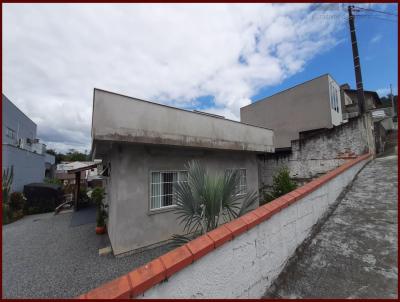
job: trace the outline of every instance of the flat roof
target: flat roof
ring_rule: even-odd
[[[273,130],[251,125],[213,115],[196,112],[143,100],[95,88],[93,100],[92,127],[92,136],[93,144],[97,141],[114,141],[149,144],[196,147],[204,148],[238,150],[260,152],[273,152]]]

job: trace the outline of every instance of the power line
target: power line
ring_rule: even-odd
[[[353,8],[367,11],[371,11],[373,12],[385,14],[395,16],[397,17],[399,15],[395,14],[394,14],[382,11],[371,9],[364,8],[360,7],[355,7]]]

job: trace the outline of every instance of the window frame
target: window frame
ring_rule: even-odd
[[[179,172],[184,172],[188,173],[188,170],[182,169],[175,169],[177,170],[170,169],[167,169],[163,170],[149,170],[148,183],[148,192],[149,196],[148,201],[148,213],[149,215],[158,213],[173,210],[176,206],[173,199],[171,205],[159,207],[160,208],[153,208],[151,207],[152,197],[152,174],[155,173],[177,173],[179,176]]]
[[[329,95],[331,107],[331,109],[338,113],[340,113],[339,106],[340,97],[339,95],[339,91],[335,84],[334,85],[334,81],[330,81],[329,86]]]

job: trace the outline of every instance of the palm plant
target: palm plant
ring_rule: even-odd
[[[246,213],[257,203],[258,199],[257,192],[240,194],[239,182],[240,178],[238,170],[227,171],[224,175],[210,175],[207,170],[196,161],[190,161],[187,166],[188,172],[187,182],[178,182],[174,186],[176,205],[175,211],[178,216],[179,223],[183,225],[183,229],[186,235],[173,235],[173,245],[180,245],[199,235],[203,234],[216,228],[223,222],[227,222],[240,216]]]

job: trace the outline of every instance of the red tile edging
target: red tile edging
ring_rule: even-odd
[[[252,211],[201,236],[182,246],[177,248],[138,268],[91,291],[76,298],[79,299],[92,299],[101,298],[105,299],[132,298],[139,295],[199,259],[218,247],[229,241],[273,216],[276,213],[293,203],[309,194],[356,164],[372,156],[371,154],[365,154],[353,159],[349,160],[339,167],[297,189],[282,196]]]

